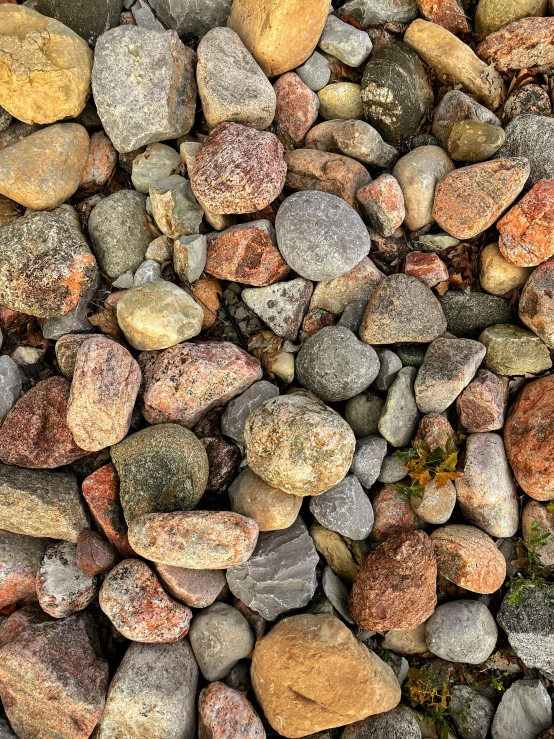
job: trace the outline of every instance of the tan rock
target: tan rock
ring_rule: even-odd
[[[350,583],[355,579],[368,552],[368,549],[364,542],[355,541],[343,536],[336,532],[329,529],[314,521],[309,530],[317,550],[325,559],[330,568],[340,577]]]
[[[90,92],[90,83],[93,55],[86,42],[74,32],[56,20],[42,15],[29,8],[18,5],[0,5],[0,105],[21,122],[47,124],[68,117],[77,117],[84,107]]]
[[[428,651],[426,640],[426,624],[424,623],[411,630],[399,629],[392,629],[387,632],[382,643],[382,648],[406,655],[422,654]]]
[[[547,10],[547,0],[480,0],[475,15],[475,29],[478,36],[486,36],[506,25],[525,17],[544,16]]]
[[[361,85],[350,82],[337,82],[326,86],[317,93],[319,101],[319,114],[325,120],[329,121],[337,119],[354,120],[364,118],[362,98],[361,97]]]
[[[414,511],[422,520],[432,524],[443,524],[447,522],[452,514],[456,503],[456,490],[452,481],[447,480],[445,485],[441,487],[437,487],[434,479],[424,487],[423,498],[410,497],[410,502]]]
[[[498,243],[493,243],[486,246],[481,253],[481,261],[479,277],[482,288],[491,294],[499,296],[503,295],[511,290],[523,287],[532,272],[532,268],[516,266],[510,262],[502,255]]]
[[[319,308],[337,315],[341,314],[349,303],[360,300],[368,300],[376,285],[385,277],[369,258],[364,257],[353,269],[341,276],[330,280],[324,280],[317,283],[310,304],[310,309]]]
[[[302,737],[325,729],[349,724],[375,714],[391,710],[400,701],[400,689],[391,668],[359,642],[341,621],[331,616],[303,614],[282,620],[267,636],[257,642],[253,656],[251,674],[254,691],[271,726],[283,736],[291,738]]]
[[[268,77],[276,76],[302,65],[314,50],[321,35],[330,7],[330,0],[234,0],[227,25],[238,33],[244,43]]]
[[[202,325],[202,331],[210,328],[218,319],[218,314],[220,307],[218,295],[222,295],[223,288],[219,280],[211,278],[201,278],[192,284],[191,287],[204,314]]]
[[[235,512],[255,520],[258,524],[260,531],[267,531],[285,529],[292,525],[296,519],[302,503],[302,497],[288,494],[270,485],[264,481],[247,467],[234,481],[229,488],[228,493],[231,503],[231,509]]]
[[[173,597],[191,607],[196,608],[204,608],[212,604],[218,597],[226,586],[225,570],[197,570],[157,563],[156,568],[157,573],[165,588]]]

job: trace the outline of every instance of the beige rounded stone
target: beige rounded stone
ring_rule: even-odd
[[[456,503],[456,490],[452,481],[448,480],[443,487],[438,487],[433,479],[424,489],[423,498],[410,497],[410,501],[413,509],[419,518],[426,522],[433,524],[443,524],[447,522],[452,514]]]
[[[532,272],[532,268],[524,267],[519,267],[511,263],[503,256],[497,243],[493,243],[486,246],[481,253],[481,261],[479,277],[482,288],[491,294],[499,296],[503,295],[511,290],[523,287]]]
[[[296,519],[302,503],[302,497],[288,494],[270,485],[263,480],[250,469],[246,468],[234,481],[229,488],[228,492],[231,503],[231,508],[235,512],[253,519],[258,523],[260,531],[267,531],[285,529],[292,525]]]
[[[361,94],[361,86],[355,83],[347,82],[337,82],[326,86],[317,93],[319,101],[319,114],[324,120],[331,121],[336,119],[355,120],[363,120],[364,116]]]
[[[323,280],[317,283],[310,302],[310,309],[319,308],[337,315],[342,314],[348,304],[352,302],[369,299],[376,285],[383,279],[384,275],[373,263],[368,257],[364,257],[353,269],[338,277],[328,280]]]
[[[391,651],[406,655],[422,654],[428,651],[428,647],[426,641],[426,621],[415,628],[410,630],[398,629],[389,630],[385,635],[382,645],[383,648]]]
[[[303,614],[285,619],[276,625],[270,633],[257,642],[253,655],[251,673],[253,689],[266,717],[273,728],[281,735],[292,739],[330,728],[347,725],[371,715],[391,710],[400,701],[400,688],[391,668],[359,642],[340,620],[325,614],[315,615]]]

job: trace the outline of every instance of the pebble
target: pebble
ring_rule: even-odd
[[[448,331],[457,337],[478,338],[485,329],[496,324],[506,324],[511,322],[512,318],[508,301],[502,298],[484,293],[456,291],[450,290],[440,298],[440,304],[446,318]]]
[[[445,264],[436,253],[414,252],[410,252],[406,255],[404,269],[405,274],[416,277],[427,286],[431,288],[449,279],[449,271]]]
[[[97,527],[124,558],[133,556],[133,551],[128,543],[127,528],[119,495],[119,480],[115,466],[111,463],[107,463],[85,478],[82,484],[82,494],[85,499],[94,521]]]
[[[198,668],[190,644],[185,639],[172,644],[143,644],[131,642],[110,684],[104,711],[95,733],[96,739],[112,739],[125,736],[147,736],[151,739],[163,739],[173,734],[187,739],[195,734],[195,708],[198,677]]]
[[[398,182],[403,192],[406,214],[405,219],[406,225],[410,230],[415,231],[431,224],[435,220],[432,212],[436,185],[443,177],[454,169],[454,165],[444,150],[437,146],[418,146],[400,159],[395,166],[392,173]]]
[[[96,627],[90,615],[81,613],[71,615],[63,619],[51,619],[37,606],[19,609],[2,625],[0,649],[0,696],[13,731],[20,737],[61,735],[69,739],[84,739],[91,734],[102,714],[108,683],[108,665],[100,651]]]
[[[425,356],[424,361],[417,374],[414,386],[415,397],[419,410],[423,413],[441,413],[451,406],[462,391],[471,381],[485,356],[486,350],[485,345],[470,339],[463,339],[439,337],[430,344]]]
[[[386,712],[371,716],[347,726],[342,734],[340,739],[394,739],[398,736],[404,739],[421,739],[421,733],[418,722],[414,715],[406,707],[398,707]]]
[[[329,121],[340,119],[348,120],[363,119],[364,113],[360,85],[352,82],[335,82],[327,85],[318,91],[317,95],[319,100],[319,114],[324,120]]]
[[[436,603],[436,564],[431,541],[422,531],[405,531],[390,537],[367,557],[353,585],[349,600],[350,612],[356,623],[360,628],[378,631],[386,631],[397,628],[412,629],[420,625],[433,613]]]
[[[445,449],[449,441],[454,444],[456,440],[456,435],[450,423],[443,415],[435,413],[431,413],[422,417],[416,434],[412,440],[412,448],[417,449],[421,448],[423,443],[427,443],[430,449],[433,450],[439,448]]]
[[[400,688],[391,668],[356,639],[342,622],[332,616],[303,614],[280,621],[270,633],[257,642],[253,655],[251,675],[254,692],[271,726],[281,734],[292,737],[300,737],[312,732],[352,723],[374,713],[380,713],[394,708],[400,700]],[[290,694],[295,694],[295,701],[291,703]],[[352,690],[352,684],[358,685],[358,690]],[[310,698],[317,695],[317,701]]]
[[[417,278],[401,274],[393,274],[378,283],[370,297],[360,331],[360,338],[368,344],[391,344],[397,342],[415,342],[428,343],[442,334],[446,329],[446,320],[440,304],[434,294]]]
[[[230,486],[228,490],[232,511],[255,520],[261,532],[286,529],[293,524],[296,519],[302,503],[302,498],[281,491],[265,482],[247,467],[239,475]]]
[[[326,151],[334,151],[357,160],[364,164],[376,167],[388,167],[392,165],[398,156],[396,149],[385,142],[375,128],[360,120],[335,120],[322,123],[312,129],[306,138],[306,147]]]
[[[366,60],[372,50],[372,43],[367,33],[345,22],[331,14],[327,17],[318,45],[324,51],[332,55],[350,67],[358,67]]]
[[[369,551],[369,547],[365,542],[352,540],[322,526],[315,520],[310,527],[310,533],[317,550],[324,558],[334,572],[342,579],[350,583],[354,580],[358,573],[362,563]]]
[[[426,642],[426,631],[425,622],[414,629],[407,630],[405,629],[395,629],[387,631],[382,643],[383,648],[400,654],[409,655],[420,654],[429,651]]]
[[[231,568],[227,572],[227,582],[232,593],[250,608],[269,620],[274,620],[283,613],[306,606],[313,596],[317,587],[316,569],[319,559],[313,542],[301,518],[297,518],[289,528],[277,531],[267,531],[260,534],[256,548],[247,561]]]
[[[371,535],[372,541],[383,541],[397,534],[415,530],[424,527],[421,518],[417,516],[408,496],[398,491],[394,485],[382,485],[373,496],[372,501],[374,510],[375,520]]]
[[[505,135],[501,127],[478,121],[465,120],[454,123],[446,141],[446,148],[451,158],[455,161],[460,161],[470,163],[480,162],[491,158],[504,143]]]
[[[513,264],[504,257],[497,243],[493,243],[486,246],[481,253],[481,263],[479,275],[479,280],[483,289],[494,295],[501,296],[514,289],[520,288],[524,286],[531,273],[531,268],[517,266]]]
[[[518,89],[509,96],[504,104],[504,117],[508,121],[518,115],[525,114],[530,114],[544,116],[550,116],[552,110],[552,106],[550,98],[547,92],[541,87],[537,85],[529,84]]]
[[[550,566],[554,563],[554,539],[551,538],[554,533],[554,514],[545,506],[534,500],[530,500],[525,506],[522,511],[521,524],[523,536],[523,541],[528,548],[534,546],[533,539],[536,538],[538,529],[539,535],[546,535],[546,539],[540,546],[537,552],[543,565]]]
[[[469,600],[458,600],[439,606],[426,623],[426,640],[430,651],[442,659],[452,662],[470,664],[480,664],[486,661],[495,649],[498,633],[496,623],[488,608],[481,602]]]
[[[70,542],[59,542],[48,546],[38,567],[36,585],[39,603],[43,611],[55,618],[64,618],[77,611],[83,610],[96,598],[98,591],[97,578],[83,573],[77,565],[76,556],[76,545]]]
[[[98,37],[108,29],[118,25],[123,4],[121,0],[109,0],[109,2],[101,2],[94,0],[84,6],[63,0],[38,0],[34,8],[40,13],[55,19],[71,29],[89,44],[92,48]]]
[[[259,361],[230,342],[204,342],[199,344],[189,343],[181,344],[156,355],[146,353],[140,357],[143,374],[143,388],[140,396],[142,413],[150,424],[174,422],[189,428],[193,426],[214,408],[224,406],[233,398],[243,392],[255,382],[263,378]]]
[[[399,144],[415,133],[433,101],[433,93],[427,79],[423,65],[417,55],[402,43],[380,44],[374,51],[371,58],[364,71],[361,84],[361,94],[365,119],[378,130],[385,140],[393,144]]]
[[[508,460],[518,483],[525,493],[536,500],[554,500],[554,472],[552,438],[554,431],[550,411],[551,405],[554,400],[554,376],[548,375],[525,385],[509,410],[504,429],[504,438]]]
[[[435,530],[431,535],[437,562],[438,574],[458,586],[474,593],[486,594],[493,593],[501,587],[504,582],[506,574],[506,562],[502,554],[488,535],[476,527],[467,525],[449,525]]]
[[[369,489],[376,481],[379,475],[383,460],[387,452],[387,443],[385,439],[379,436],[370,436],[357,441],[355,451],[350,470],[364,488]]]
[[[225,214],[233,213],[237,214],[250,213],[265,208],[278,196],[283,188],[286,172],[286,165],[283,158],[283,146],[274,134],[249,128],[236,123],[224,122],[217,126],[203,144],[196,157],[194,168],[191,175],[191,183],[193,191],[200,203],[216,213]]]
[[[274,84],[274,91],[276,96],[277,104],[275,115],[279,129],[295,143],[299,143],[303,141],[306,135],[317,119],[319,107],[319,100],[317,96],[302,80],[295,72],[289,72],[279,78]]]
[[[155,7],[157,15],[166,26],[177,31],[180,36],[190,34],[202,36],[212,28],[225,25],[231,5],[232,0],[204,0],[200,3],[191,4],[182,2],[182,0],[160,0],[151,4]]]
[[[93,55],[86,42],[62,23],[42,15],[27,7],[6,5],[0,9],[3,48],[17,50],[17,54],[7,54],[3,59],[3,79],[0,85],[0,104],[15,118],[26,123],[48,124],[64,118],[73,118],[81,113],[89,96]]]
[[[419,419],[419,413],[414,388],[417,372],[414,367],[405,367],[398,372],[394,381],[389,390],[378,424],[379,433],[393,446],[400,447],[407,445],[413,436]]]
[[[238,445],[234,443],[217,436],[209,436],[201,438],[201,442],[204,446],[208,455],[209,469],[208,482],[206,488],[206,493],[217,494],[221,494],[225,493],[229,485],[236,475],[238,466],[242,459],[241,451]]]
[[[495,704],[488,698],[467,685],[454,685],[451,689],[449,712],[455,727],[462,739],[486,739],[495,711]]]
[[[174,31],[162,32],[132,25],[123,25],[108,31],[99,38],[96,45],[92,75],[92,90],[98,113],[105,131],[118,152],[125,153],[133,151],[146,144],[168,139],[175,139],[187,133],[193,125],[196,108],[196,86],[192,50],[183,45]],[[136,50],[136,55],[128,52],[130,46]]]
[[[380,364],[379,372],[373,384],[378,390],[385,391],[389,389],[401,368],[402,370],[402,363],[398,355],[388,349],[378,348],[377,353]]]
[[[529,160],[530,172],[527,184],[532,186],[542,179],[554,179],[554,158],[551,154],[551,147],[554,140],[554,122],[550,116],[524,114],[515,117],[507,125],[505,129],[505,143],[498,152],[498,156],[507,157],[524,157]]]
[[[54,468],[66,465],[87,454],[76,444],[66,421],[66,417],[71,384],[63,378],[56,376],[39,382],[17,401],[12,411],[0,429],[0,458],[4,464],[30,468]]]
[[[137,191],[148,194],[151,186],[164,179],[176,173],[180,169],[181,163],[181,158],[178,152],[170,146],[159,143],[152,143],[147,146],[145,151],[133,159],[131,177],[133,186]]]
[[[547,7],[547,3],[543,0],[480,0],[476,10],[475,20],[476,32],[479,36],[484,37],[521,18],[536,16],[542,16],[546,13]]]
[[[491,111],[460,90],[454,89],[446,93],[435,108],[432,127],[432,134],[439,140],[441,144],[445,145],[454,124],[463,121],[475,121],[489,124],[495,126],[500,126],[500,119]]]
[[[157,563],[156,568],[157,574],[167,591],[176,599],[193,608],[204,608],[210,605],[219,598],[226,586],[225,572],[221,570],[196,570]]]
[[[265,732],[262,722],[254,709],[243,693],[220,682],[214,682],[205,687],[200,693],[198,701],[198,709],[199,735],[209,737],[209,739],[265,739]]]
[[[507,377],[501,377],[486,369],[476,371],[475,379],[461,392],[456,401],[456,409],[461,425],[472,434],[500,430],[503,426],[508,404],[509,390],[509,381]]]
[[[460,242],[459,240],[454,238],[443,232],[436,234],[424,234],[419,236],[417,242],[421,247],[424,252],[441,252],[453,246],[457,246]]]
[[[179,175],[172,175],[151,185],[149,190],[151,207],[156,224],[165,235],[173,239],[198,233],[203,219],[204,211],[196,200],[189,181]]]
[[[414,496],[408,498],[413,509],[421,520],[436,525],[440,525],[446,523],[450,518],[454,510],[456,503],[456,489],[452,481],[447,480],[444,486],[438,487],[433,479],[424,487],[422,499]]]
[[[119,561],[119,557],[114,547],[107,541],[102,536],[99,532],[85,530],[80,534],[76,549],[76,564],[78,569],[90,576],[94,576],[111,570]]]
[[[321,495],[310,499],[310,511],[321,525],[351,539],[358,540],[366,539],[373,528],[374,518],[373,508],[357,477],[352,474],[348,474],[335,486]]]
[[[378,481],[386,484],[399,482],[401,480],[406,476],[406,469],[402,460],[394,456],[394,453],[384,458],[379,475],[377,479]]]
[[[197,47],[198,61],[196,71],[198,88],[203,112],[209,127],[213,128],[225,121],[230,121],[261,130],[268,128],[274,119],[276,111],[276,94],[267,78],[235,31],[230,28],[216,27],[208,31]]]
[[[554,182],[550,180],[539,180],[529,192],[515,205],[508,212],[498,223],[497,227],[500,234],[498,245],[503,256],[512,264],[518,267],[534,267],[548,260],[554,253]]]
[[[366,29],[368,26],[379,25],[386,23],[398,23],[402,24],[411,22],[418,14],[418,6],[416,0],[349,0],[340,8],[341,16],[351,18],[359,23]]]
[[[328,84],[331,74],[329,63],[323,55],[315,50],[310,57],[300,66],[295,70],[297,75],[301,78],[305,85],[315,92],[317,92],[323,88]]]
[[[494,717],[491,732],[492,739],[501,739],[506,736],[512,736],[516,739],[533,739],[543,730],[550,728],[552,724],[552,702],[546,689],[538,679],[521,679],[512,684],[503,695]]]
[[[134,271],[144,261],[146,251],[152,239],[149,229],[145,205],[146,199],[144,195],[138,192],[124,189],[116,192],[100,201],[93,209],[88,220],[88,230],[93,251],[98,260],[101,271],[111,278],[115,278],[130,270]]]
[[[426,20],[434,22],[454,34],[461,33],[466,33],[470,31],[470,26],[462,3],[457,0],[441,0],[437,2],[434,0],[418,0],[418,5],[421,13]]]
[[[383,410],[384,402],[383,398],[372,390],[368,390],[353,397],[346,402],[344,414],[345,419],[351,427],[357,439],[368,436],[378,434],[378,422]]]
[[[108,137],[102,131],[98,131],[91,134],[88,156],[81,178],[79,185],[79,190],[88,195],[98,192],[110,179],[114,172],[117,161],[117,153]]]
[[[124,637],[132,641],[148,643],[173,642],[180,640],[188,633],[192,614],[190,609],[174,601],[166,595],[153,571],[143,561],[136,559],[126,559],[119,563],[107,576],[101,588],[99,596],[100,607],[116,628]]]
[[[301,277],[287,282],[274,284],[266,287],[244,289],[241,296],[246,305],[269,326],[276,335],[291,341],[296,340],[297,334],[309,305],[313,290],[313,286],[311,282]]]
[[[550,18],[539,18],[527,17],[513,22],[490,34],[477,48],[477,54],[483,59],[501,72],[506,72],[510,70],[519,70],[540,65],[551,66],[554,62],[554,43],[552,39],[554,31],[554,21]]]
[[[221,418],[221,429],[223,434],[230,437],[240,445],[244,445],[244,428],[249,415],[264,402],[268,399],[279,395],[279,390],[275,385],[267,381],[263,380],[253,384],[240,395],[229,402]]]
[[[480,337],[480,342],[486,346],[487,352],[484,362],[485,367],[495,373],[508,376],[531,374],[538,374],[552,367],[552,363],[548,347],[533,333],[511,324],[499,324],[485,329]]]
[[[198,280],[193,283],[191,287],[204,313],[204,317],[202,327],[203,331],[214,325],[218,319],[218,312],[220,308],[220,301],[219,297],[223,292],[223,288],[221,284],[218,280],[207,277]]]
[[[383,275],[368,257],[363,257],[351,270],[338,277],[318,282],[314,289],[309,308],[320,308],[336,315],[342,314],[350,303],[361,301],[366,302]]]
[[[38,567],[46,548],[49,543],[46,539],[24,536],[6,531],[0,531],[0,609],[15,603],[30,603],[37,600],[36,583],[36,575]]]
[[[133,286],[137,287],[148,282],[154,282],[161,279],[161,268],[158,262],[154,260],[145,260],[136,270],[133,280]],[[185,239],[190,237],[182,237]],[[205,247],[204,252],[205,254]]]
[[[356,197],[363,214],[371,227],[384,237],[391,236],[404,222],[406,214],[404,196],[399,182],[391,175],[383,174],[371,183],[359,189],[356,193]]]

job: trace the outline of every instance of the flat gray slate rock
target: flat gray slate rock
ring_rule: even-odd
[[[179,35],[191,34],[202,36],[209,30],[217,26],[225,26],[233,0],[157,0],[156,14],[167,27],[177,31]]]
[[[371,503],[355,475],[349,473],[343,480],[326,492],[318,496],[310,497],[310,510],[319,523],[327,528],[351,539],[360,540],[367,538],[373,527],[374,515]]]
[[[230,401],[223,414],[221,420],[221,430],[224,435],[228,436],[241,445],[245,445],[244,434],[244,428],[249,415],[267,400],[278,395],[279,391],[276,385],[264,380],[256,382],[240,395]]]

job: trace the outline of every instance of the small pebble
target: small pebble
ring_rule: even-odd
[[[113,546],[97,532],[93,531],[83,531],[79,537],[76,550],[76,564],[79,569],[87,575],[94,576],[107,572],[113,568],[117,563],[119,558]]]

